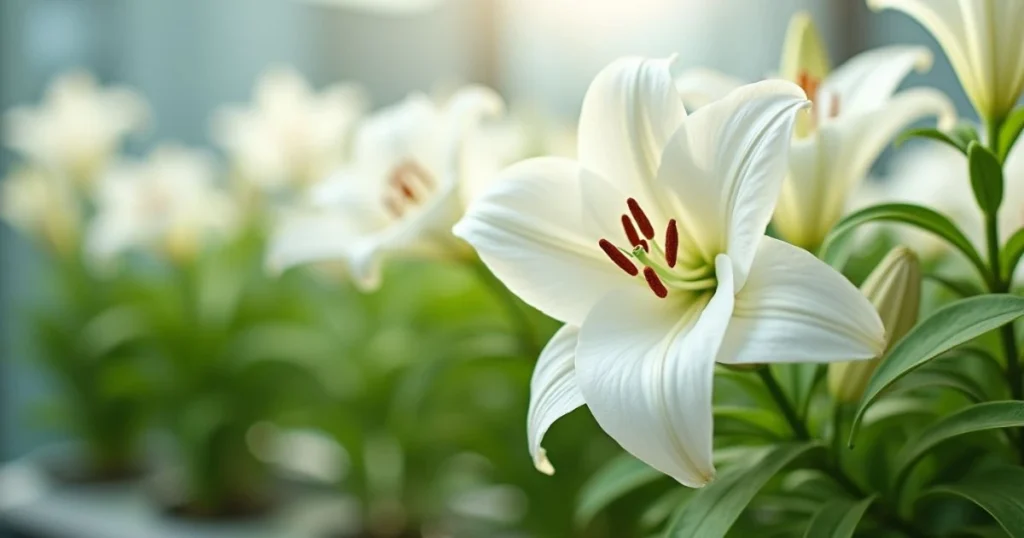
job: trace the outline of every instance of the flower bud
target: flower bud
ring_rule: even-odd
[[[861,290],[876,308],[887,332],[888,342],[886,351],[906,334],[916,323],[918,318],[922,280],[919,260],[911,250],[905,247],[897,247],[890,251],[863,283]],[[830,364],[828,372],[828,386],[830,394],[839,402],[858,402],[881,357],[866,361],[858,361]]]

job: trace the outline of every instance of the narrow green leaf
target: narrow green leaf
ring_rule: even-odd
[[[897,147],[914,138],[921,138],[934,140],[948,145],[966,155],[967,147],[959,140],[935,128],[915,128],[907,130],[902,133],[895,139],[894,144]]]
[[[1011,150],[1024,130],[1024,107],[1019,107],[1009,115],[1003,124],[998,137],[998,152],[1000,161],[1005,161]]]
[[[1024,401],[1001,401],[999,402],[989,402],[973,405],[941,419],[913,439],[900,454],[900,469],[898,477],[898,483],[928,451],[940,444],[955,437],[981,431],[1024,426]]]
[[[968,377],[953,371],[936,370],[928,371],[921,370],[905,377],[891,386],[891,391],[887,394],[894,394],[898,392],[907,392],[923,388],[936,387],[951,389],[962,394],[973,403],[977,403],[987,399],[983,389]]]
[[[933,234],[944,239],[966,256],[982,277],[985,278],[987,271],[985,264],[970,241],[958,227],[946,216],[928,208],[912,204],[893,203],[873,206],[854,212],[843,219],[833,228],[824,241],[819,257],[826,261],[836,256],[831,250],[841,247],[845,236],[861,225],[873,222],[894,222],[910,225]]]
[[[978,142],[972,142],[968,148],[968,156],[971,184],[977,201],[982,210],[987,214],[995,214],[1002,202],[1004,180],[1002,166],[997,156]]]
[[[1024,538],[1024,468],[1013,466],[1001,466],[968,477],[958,483],[939,486],[930,490],[928,494],[941,494],[957,496],[972,502],[990,514],[1011,538]]]
[[[624,453],[607,463],[590,478],[581,488],[575,514],[575,523],[580,527],[584,527],[603,509],[616,500],[632,491],[666,476],[626,453]]]
[[[725,474],[698,491],[681,511],[677,513],[669,527],[666,538],[719,538],[723,538],[753,498],[770,479],[798,457],[822,445],[815,443],[793,443],[778,446],[761,459],[748,466]]]
[[[963,299],[942,308],[920,323],[892,348],[889,354],[882,360],[869,381],[851,428],[850,439],[851,447],[864,413],[886,388],[906,374],[951,349],[1014,320],[1024,315],[1024,298],[1010,295],[994,294]]]
[[[778,413],[769,409],[739,406],[715,406],[712,411],[716,422],[720,419],[729,419],[738,421],[750,426],[776,439],[786,436],[789,431],[788,426]]]
[[[980,142],[980,137],[974,125],[969,122],[960,122],[948,133],[950,137],[958,143],[959,147],[966,148],[973,142]]]
[[[927,274],[923,277],[940,285],[958,296],[962,298],[970,297],[986,293],[985,290],[974,281],[941,275],[933,274]]]
[[[1002,264],[1002,274],[1003,278],[1008,278],[1012,277],[1021,258],[1024,253],[1024,227],[1013,234],[1007,241],[1005,245],[1001,256]]]
[[[837,499],[826,504],[811,520],[805,534],[805,538],[851,538],[863,516],[874,500],[874,496],[855,502],[842,499]]]

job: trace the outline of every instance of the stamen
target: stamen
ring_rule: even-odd
[[[840,96],[836,93],[831,94],[831,105],[829,117],[834,118],[838,116],[840,112]]]
[[[631,219],[626,215],[622,215],[621,219],[623,228],[631,246],[635,247],[640,245],[641,240],[635,228]]]
[[[386,195],[384,198],[384,203],[385,207],[388,211],[393,217],[400,218],[403,213],[402,209],[400,205],[392,196]]]
[[[650,251],[650,247],[647,241],[643,239],[641,239],[638,246],[643,248],[644,252],[649,253]]]
[[[614,263],[624,271],[631,276],[636,276],[640,273],[637,268],[626,256],[626,255],[606,239],[601,239],[599,242],[599,246]]]
[[[645,213],[634,198],[628,198],[627,204],[632,215],[641,233],[648,239],[653,239],[655,236],[654,229]]]
[[[643,273],[649,287],[659,298],[665,298],[668,294],[668,290],[651,267],[645,267]]]
[[[667,264],[670,268],[674,268],[676,266],[678,253],[679,240],[677,224],[675,219],[670,219],[666,232],[665,256]]]

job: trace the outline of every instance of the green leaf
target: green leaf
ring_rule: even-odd
[[[855,212],[842,219],[832,230],[824,240],[819,257],[827,261],[835,256],[833,250],[841,247],[845,236],[861,225],[873,222],[895,222],[913,226],[944,239],[966,256],[984,280],[987,273],[987,267],[970,241],[958,227],[946,216],[926,207],[902,203],[893,203],[873,206]]]
[[[732,419],[748,425],[759,431],[766,433],[769,437],[777,439],[786,436],[789,431],[788,426],[778,414],[768,409],[739,406],[714,406],[713,411],[715,420],[724,419]]]
[[[854,502],[843,499],[837,499],[826,504],[811,520],[805,534],[805,538],[852,538],[857,526],[865,513],[875,499],[874,495],[858,502]]]
[[[811,450],[822,446],[816,443],[794,443],[777,446],[763,458],[748,466],[725,474],[698,491],[670,523],[666,538],[719,538],[723,538],[753,498],[769,480],[795,459]]]
[[[962,394],[973,403],[977,403],[987,399],[983,389],[976,383],[968,377],[953,371],[934,370],[932,371],[916,371],[913,375],[907,376],[892,386],[890,394],[898,392],[907,392],[923,388],[938,387],[951,389]]]
[[[899,458],[901,462],[897,483],[901,482],[919,460],[930,450],[940,444],[955,437],[981,431],[1024,426],[1024,401],[999,401],[973,405],[941,419],[918,435],[902,451]]]
[[[979,143],[973,141],[968,148],[968,156],[971,184],[977,201],[982,210],[987,214],[996,214],[1002,202],[1004,180],[1002,166],[996,155]]]
[[[614,501],[632,491],[666,476],[626,453],[611,460],[595,473],[581,488],[575,514],[575,522],[580,527],[584,527],[603,509]]]
[[[1001,128],[998,137],[998,153],[1000,161],[1005,161],[1011,150],[1024,130],[1024,107],[1019,107],[1008,116]]]
[[[1013,234],[1007,241],[1003,248],[1001,257],[1002,263],[1002,274],[1003,278],[1008,278],[1012,277],[1021,258],[1024,253],[1024,227]]]
[[[957,142],[960,147],[967,148],[973,142],[980,142],[980,137],[975,127],[972,123],[964,121],[958,124],[948,133],[951,138]]]
[[[967,149],[967,145],[958,137],[951,136],[935,128],[914,128],[903,132],[895,139],[894,144],[897,148],[910,139],[919,138],[929,139],[941,142],[950,146],[966,155]]]
[[[995,294],[962,299],[939,310],[916,326],[892,348],[889,354],[882,360],[869,381],[860,403],[851,429],[849,442],[851,446],[865,411],[880,395],[885,389],[908,373],[953,348],[1014,320],[1024,315],[1024,298],[1008,295]]]
[[[958,496],[975,504],[990,514],[1012,538],[1024,538],[1024,468],[1013,466],[1001,466],[968,477],[955,484],[943,485],[932,489],[927,493]]]

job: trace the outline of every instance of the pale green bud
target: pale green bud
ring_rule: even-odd
[[[861,290],[876,308],[886,330],[888,342],[886,351],[908,333],[917,322],[919,311],[922,278],[919,259],[911,250],[905,247],[897,247],[889,252],[863,283]],[[855,402],[859,400],[880,359],[830,364],[828,372],[828,386],[830,394],[839,402]]]

